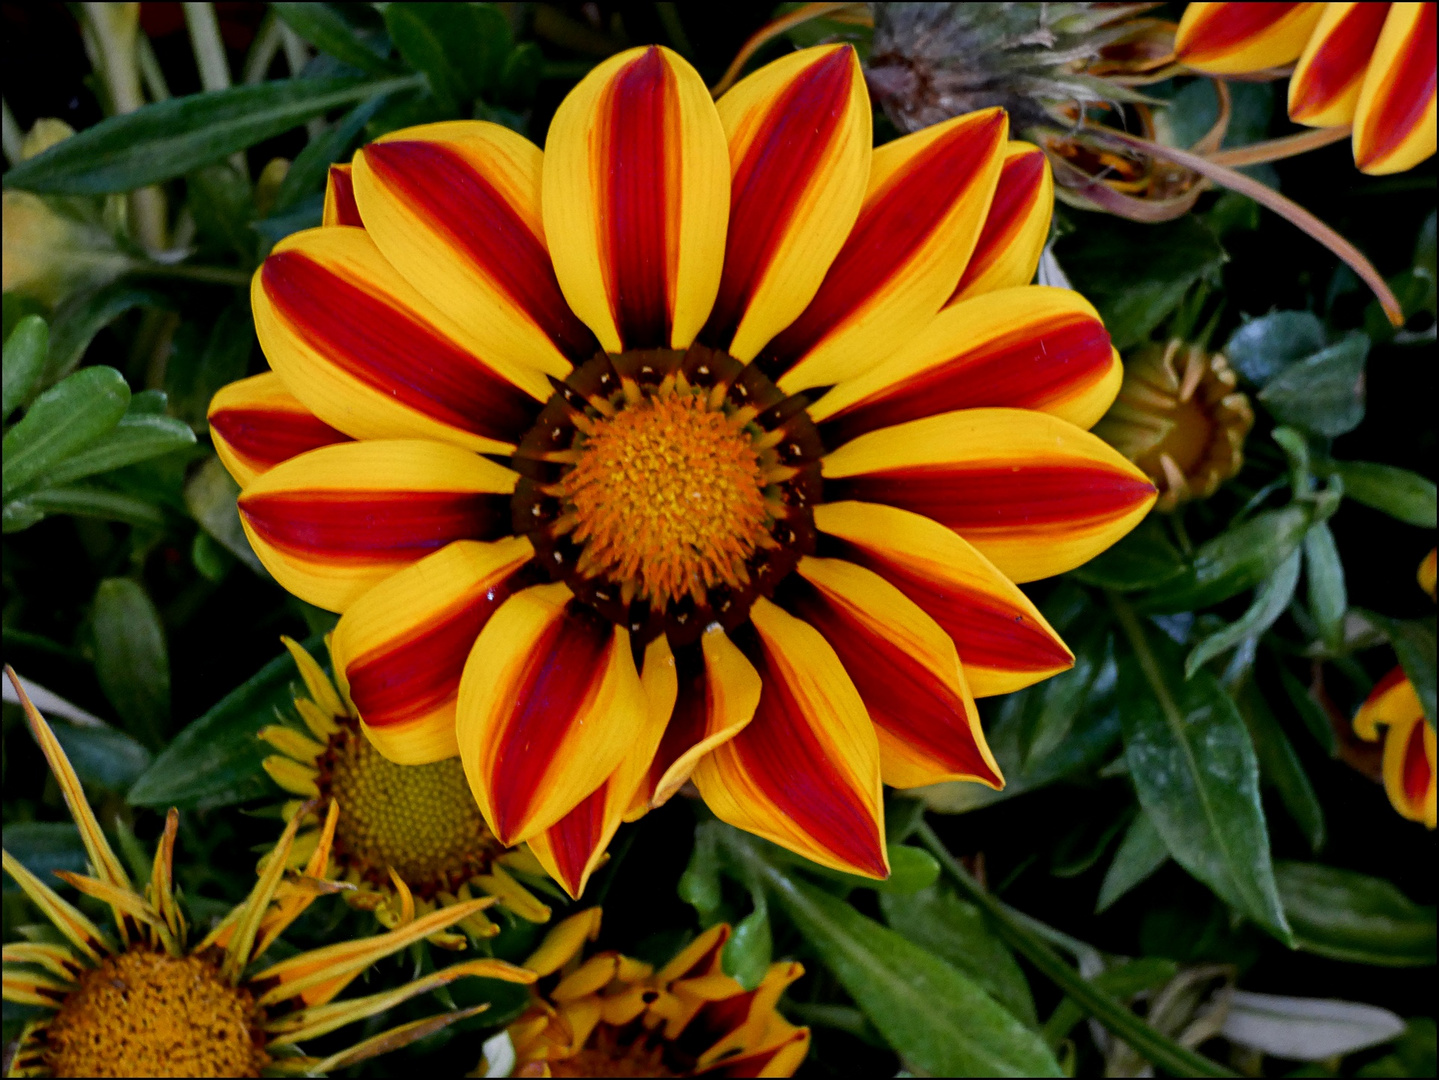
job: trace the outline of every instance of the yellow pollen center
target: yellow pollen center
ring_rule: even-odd
[[[738,586],[748,582],[746,563],[764,537],[767,518],[760,454],[746,430],[698,394],[682,393],[624,404],[613,416],[597,420],[581,446],[577,462],[559,483],[576,542],[584,544],[579,569],[590,576],[604,576],[661,607],[687,595],[702,603],[707,590],[720,585]]]
[[[347,727],[331,739],[330,751],[321,761],[321,780],[340,805],[335,847],[338,857],[374,884],[389,884],[388,867],[393,867],[416,894],[428,898],[438,891],[453,891],[476,874],[487,872],[492,856],[502,849],[484,824],[457,757],[426,765],[398,765],[385,759],[358,730]]]
[[[261,1028],[264,1019],[247,990],[230,986],[213,965],[197,956],[176,958],[164,953],[133,951],[110,957],[80,977],[77,988],[67,996],[45,1030],[45,1061],[56,1077],[143,1077],[148,1076],[257,1077],[270,1062]]]

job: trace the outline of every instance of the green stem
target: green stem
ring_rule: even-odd
[[[1084,978],[1020,920],[1015,913],[976,882],[953,857],[927,822],[922,822],[916,831],[922,843],[936,858],[945,872],[968,897],[988,914],[1001,937],[1058,986],[1081,1008],[1152,1063],[1155,1067],[1178,1077],[1227,1077],[1236,1075],[1213,1061],[1175,1042],[1135,1015],[1119,1001]]]
[[[245,286],[249,284],[252,276],[250,272],[237,268],[178,264],[172,265],[151,262],[140,264],[134,268],[133,273],[144,276],[171,278],[207,283],[237,286]]]
[[[1149,646],[1145,631],[1133,609],[1117,593],[1109,592],[1108,599],[1133,649],[1135,657],[1153,692],[1168,722],[1178,733],[1182,731],[1184,724],[1184,716],[1174,700],[1157,660]]]

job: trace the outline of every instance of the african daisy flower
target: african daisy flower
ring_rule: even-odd
[[[1290,119],[1311,127],[1353,126],[1352,144],[1356,166],[1367,174],[1386,174],[1407,170],[1436,153],[1436,3],[1198,3],[1188,4],[1177,31],[1175,56],[1194,70],[1223,75],[1243,75],[1294,66],[1287,92]]]
[[[690,776],[718,816],[831,867],[884,877],[881,780],[904,787],[960,778],[1002,784],[980,728],[973,697],[1010,691],[1068,668],[1073,656],[1016,585],[1080,565],[1130,530],[1156,499],[1152,483],[1086,428],[1104,414],[1122,379],[1118,358],[1094,309],[1073,291],[1029,286],[1052,211],[1049,173],[1038,149],[1009,142],[1002,109],[966,114],[872,150],[870,102],[852,49],[836,45],[797,52],[766,66],[713,103],[694,69],[665,48],[633,49],[602,62],[560,105],[542,151],[508,129],[475,121],[400,130],[364,148],[330,194],[332,225],[286,238],[255,274],[252,295],[259,338],[274,371],[222,389],[210,407],[217,449],[243,487],[238,507],[251,544],[279,582],[304,600],[343,613],[332,640],[336,669],[372,743],[391,760],[414,765],[459,755],[484,821],[503,845],[522,843],[576,896],[619,823],[667,800]]]
[[[797,962],[774,962],[756,989],[748,991],[721,970],[721,953],[731,930],[726,923],[710,928],[660,969],[609,950],[582,959],[583,946],[598,935],[602,909],[592,908],[568,918],[551,932],[524,965],[539,977],[529,1009],[508,1028],[515,1053],[514,1076],[732,1076],[789,1077],[804,1059],[809,1045],[809,1029],[792,1026],[775,1008],[784,989],[804,973]]]
[[[354,978],[378,961],[464,919],[489,901],[480,900],[440,910],[388,933],[299,953],[256,969],[256,962],[324,889],[319,880],[339,813],[332,802],[323,836],[301,879],[281,880],[286,856],[295,837],[297,821],[290,824],[277,849],[281,857],[260,877],[249,897],[197,945],[187,947],[188,927],[171,871],[179,816],[172,807],[155,854],[149,884],[137,890],[106,839],[58,740],[7,666],[32,731],[65,798],[87,852],[94,876],[55,871],[69,886],[110,906],[117,934],[108,934],[5,851],[4,869],[66,941],[4,944],[4,1000],[48,1010],[25,1025],[7,1075],[76,1077],[321,1075],[404,1045],[483,1010],[484,1006],[441,1014],[398,1026],[325,1058],[305,1055],[300,1045],[466,976],[533,983],[534,974],[499,960],[481,959],[450,966],[391,990],[339,1001],[334,1000]]]

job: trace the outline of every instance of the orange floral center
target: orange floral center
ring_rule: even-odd
[[[98,967],[85,973],[46,1027],[44,1060],[56,1077],[142,1077],[147,1076],[258,1077],[271,1060],[264,1049],[263,1018],[248,990],[231,986],[207,960],[194,956],[176,958],[164,953],[133,951],[106,958]]]
[[[610,1024],[599,1023],[580,1052],[570,1057],[548,1062],[553,1077],[682,1077],[693,1073],[672,1071],[665,1063],[666,1044],[662,1041],[649,1039],[642,1032],[636,1036],[628,1032],[624,1036]]]

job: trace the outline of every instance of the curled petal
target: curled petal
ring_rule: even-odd
[[[1366,72],[1356,107],[1353,141],[1355,164],[1365,173],[1376,175],[1405,171],[1436,153],[1436,4],[1432,3],[1392,3]]]
[[[1382,3],[1326,3],[1325,9],[1300,58],[1289,83],[1288,110],[1291,119],[1310,126],[1325,127],[1348,125],[1352,123],[1367,68],[1390,6]]]
[[[280,377],[272,371],[227,384],[217,393],[209,405],[208,418],[212,439],[218,456],[233,478],[243,487],[260,474],[281,462],[318,447],[349,441],[349,437],[320,420],[286,390]]]
[[[1435,730],[1424,718],[1422,712],[1417,712],[1390,727],[1385,738],[1383,758],[1383,775],[1386,791],[1394,808],[1406,819],[1421,822],[1431,829],[1436,828],[1436,745]]]
[[[1193,69],[1219,74],[1237,74],[1280,67],[1295,62],[1327,5],[1320,3],[1282,3],[1194,2],[1187,5],[1179,25],[1175,42],[1175,57]]]
[[[1014,141],[1008,143],[995,194],[973,253],[949,301],[950,305],[972,296],[1027,284],[1033,280],[1049,231],[1053,208],[1053,180],[1047,157],[1038,147],[1026,142]]]
[[[351,164],[332,164],[328,171],[322,215],[322,227],[344,226],[362,228],[363,224],[355,199]]]

